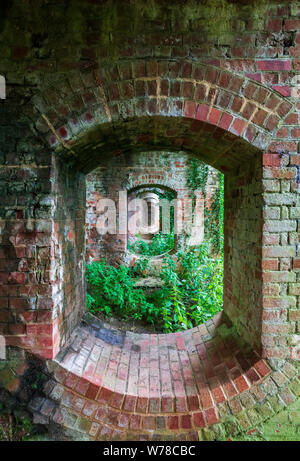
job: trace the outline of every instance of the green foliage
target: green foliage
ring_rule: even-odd
[[[189,163],[187,173],[187,183],[189,188],[193,191],[198,190],[202,191],[204,198],[206,195],[206,187],[208,179],[209,172],[209,168],[207,164],[196,158],[192,158]]]
[[[108,317],[115,315],[121,319],[143,320],[167,332],[179,331],[190,328],[206,321],[222,309],[222,290],[223,258],[217,260],[211,256],[211,249],[209,243],[204,243],[201,247],[184,252],[179,252],[177,262],[169,255],[165,256],[160,276],[162,283],[162,287],[152,294],[147,296],[143,289],[135,287],[134,277],[146,269],[148,262],[146,258],[139,260],[137,267],[127,267],[122,265],[117,268],[108,265],[103,261],[90,263],[87,267],[87,280],[89,292],[87,296],[87,308],[93,313],[102,312]]]
[[[95,306],[95,300],[88,292],[86,296],[87,310],[92,311],[93,309],[94,304]]]
[[[160,288],[150,294],[142,289],[135,286],[135,278],[144,275],[149,265],[149,259],[153,256],[169,252],[174,247],[174,219],[171,224],[171,230],[169,234],[156,233],[149,243],[138,239],[129,245],[130,251],[142,255],[137,260],[135,266],[129,267],[122,265],[118,267],[109,266],[103,261],[93,263],[87,266],[87,280],[89,292],[87,296],[87,309],[93,313],[102,312],[108,317],[114,315],[121,319],[143,320],[166,332],[174,332],[191,328],[206,321],[222,309],[223,291],[223,224],[224,204],[223,200],[224,182],[223,175],[219,174],[219,187],[212,198],[211,206],[205,208],[205,221],[206,239],[202,246],[191,248],[187,251],[178,251],[176,260],[168,254],[164,258],[162,268],[159,275],[162,283]],[[192,159],[189,165],[187,183],[192,191],[201,190],[205,199],[209,170],[209,166],[197,159]],[[175,197],[171,191],[162,191],[158,189],[154,191],[159,194],[160,198],[166,198],[170,201]]]
[[[132,272],[134,276],[143,276],[146,270],[148,269],[149,265],[149,258],[145,257],[139,257],[135,262],[135,264],[132,268]]]
[[[40,430],[39,427],[34,425],[30,419],[28,414],[20,408],[11,409],[2,404],[0,406],[0,416],[1,420],[0,429],[0,441],[26,441],[30,437],[38,435]]]
[[[148,243],[140,239],[128,245],[128,250],[134,253],[146,256],[151,256],[160,255],[169,251],[174,247],[174,234],[173,232],[169,234],[164,234],[160,232],[154,234],[152,240]]]
[[[219,181],[220,187],[215,192],[212,199],[211,207],[205,209],[205,221],[206,231],[208,236],[211,240],[212,246],[213,251],[217,254],[223,251],[224,235],[224,176],[221,174],[219,174]]]
[[[153,302],[157,302],[161,306],[164,322],[164,327],[166,331],[178,331],[190,328],[204,322],[213,316],[222,309],[223,287],[223,258],[217,260],[211,257],[211,251],[209,243],[204,243],[198,248],[191,249],[186,252],[179,252],[177,265],[170,256],[167,256],[161,272],[161,278],[164,283],[162,287],[154,296]]]
[[[152,304],[148,303],[143,290],[135,287],[134,277],[133,279],[134,272],[131,267],[121,265],[117,268],[106,264],[104,260],[93,262],[87,266],[86,275],[87,282],[90,292],[87,296],[87,306],[89,311],[93,313],[102,312],[109,317],[114,314],[123,319],[127,319],[132,318],[136,320],[144,319],[146,322],[153,323],[158,316],[158,312]]]
[[[218,173],[219,188],[215,192],[212,198],[212,201],[210,206],[205,205],[205,235],[207,240],[211,242],[212,250],[215,254],[219,254],[223,252],[223,238],[224,230],[223,226],[224,216],[224,174]],[[200,190],[202,193],[205,200],[206,197],[206,190],[209,173],[209,169],[208,165],[198,159],[194,158],[190,160],[187,172],[187,184],[192,191]],[[195,197],[193,197],[193,207],[195,203]]]

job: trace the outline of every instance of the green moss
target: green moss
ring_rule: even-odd
[[[234,441],[300,441],[300,401],[299,399],[291,405],[270,418],[269,417],[269,412],[263,416],[268,418],[267,421],[259,423],[259,422],[252,421],[248,428],[242,423],[243,430],[237,434],[231,435],[228,426],[227,428],[226,435],[230,437]],[[252,420],[253,418],[253,410],[252,412]],[[240,419],[239,414],[237,419]]]
[[[132,0],[124,3],[117,0],[111,0],[102,5],[99,20],[101,39],[101,44],[109,49],[110,59],[117,58],[126,43],[137,37],[142,37],[153,32],[156,22],[165,22],[163,34],[169,31],[171,35],[180,33],[191,32],[200,33],[204,41],[227,44],[233,40],[236,31],[245,30],[248,23],[257,30],[263,30],[267,7],[272,2],[265,0],[257,0],[246,5],[230,2],[226,0],[204,0],[200,1],[192,0],[167,2],[155,0]],[[99,8],[89,5],[89,9],[94,8],[95,14],[99,13]],[[75,21],[77,31],[77,16],[72,14],[71,19]]]
[[[6,367],[0,371],[0,386],[2,386],[6,387],[15,377],[15,376],[12,370],[8,365],[7,367]]]
[[[147,37],[162,34],[166,37],[182,37],[184,43],[186,35],[194,34],[197,41],[204,45],[229,45],[235,41],[236,34],[250,30],[264,30],[267,9],[276,0],[256,0],[252,2],[242,3],[230,0],[175,0],[171,1],[161,0],[130,0],[126,1],[114,0],[109,0],[100,4],[94,4],[79,1],[63,2],[54,9],[52,3],[36,0],[34,9],[29,2],[20,3],[14,2],[13,7],[6,9],[7,18],[6,22],[0,20],[0,29],[3,33],[1,38],[2,48],[7,48],[8,44],[12,43],[16,46],[26,46],[30,48],[32,35],[46,34],[45,41],[61,36],[63,30],[63,41],[64,47],[69,47],[73,57],[78,57],[78,48],[90,34],[97,38],[98,53],[104,63],[115,61],[123,54],[127,47],[140,45],[145,46],[153,41]],[[27,18],[22,25],[22,33],[16,34],[10,23],[17,18]],[[193,43],[193,38],[189,38],[187,43]],[[51,24],[51,30],[47,31],[48,24]],[[53,44],[49,45],[49,51]]]

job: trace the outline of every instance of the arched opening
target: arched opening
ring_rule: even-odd
[[[224,272],[224,311],[205,323],[180,333],[156,334],[127,332],[87,319],[85,324],[76,329],[61,357],[57,361],[59,367],[88,381],[90,385],[88,395],[96,395],[96,411],[93,418],[96,425],[98,420],[104,424],[101,434],[122,431],[123,418],[130,420],[132,413],[138,421],[138,431],[141,427],[147,434],[157,428],[156,415],[162,420],[168,433],[177,432],[181,426],[185,432],[217,423],[221,417],[218,407],[253,386],[270,373],[270,369],[261,359],[262,279],[261,275],[263,214],[262,209],[262,152],[243,140],[220,129],[195,121],[191,122],[182,119],[175,123],[185,125],[185,139],[194,138],[194,150],[184,149],[189,156],[194,155],[224,172],[225,185],[224,200],[224,251],[225,255]],[[82,196],[80,218],[76,222],[77,234],[72,242],[60,241],[62,255],[67,255],[68,259],[60,263],[68,270],[78,274],[76,263],[85,260],[85,244],[82,229],[84,225],[85,197],[82,189],[78,186],[77,191]],[[146,151],[143,141],[147,140],[147,150],[161,152],[167,150],[162,138],[158,146],[142,132],[134,135],[141,141],[133,143],[127,135],[130,122],[125,123],[123,135],[119,132],[120,138],[127,146],[125,153]],[[69,219],[74,208],[74,185],[64,191],[65,203],[64,209]],[[77,291],[68,293],[70,297],[65,299],[70,305],[70,314],[74,312],[74,299],[82,299],[83,292],[78,281]],[[174,124],[173,118],[166,120],[162,117],[157,119],[155,126],[157,131],[171,130]],[[169,152],[176,151],[178,134],[175,130],[171,139],[165,141]],[[61,164],[56,171],[63,172],[63,181],[75,172],[74,163],[70,169]],[[81,162],[75,176],[84,184],[86,169]],[[95,155],[87,159],[92,169],[100,159],[96,150]],[[122,161],[122,154],[119,150],[116,155]],[[81,300],[80,308],[85,309],[85,303]],[[62,233],[66,223],[62,221]],[[194,132],[198,133],[195,144]],[[185,147],[181,141],[180,151]],[[135,128],[139,122],[133,121]],[[212,138],[212,148],[208,142]]]
[[[53,195],[53,225],[52,258],[55,293],[51,299],[55,316],[51,332],[52,356],[62,349],[54,363],[57,370],[58,381],[68,388],[66,392],[76,398],[69,380],[78,380],[80,392],[88,387],[86,394],[96,409],[93,414],[93,424],[98,427],[101,421],[100,438],[109,433],[121,431],[123,418],[131,420],[132,413],[139,421],[138,428],[150,434],[159,424],[151,414],[160,415],[169,433],[179,431],[173,425],[172,412],[176,413],[175,419],[185,431],[214,424],[223,417],[219,408],[227,400],[232,405],[236,396],[259,383],[270,373],[270,369],[261,356],[263,315],[262,266],[263,209],[262,152],[267,143],[268,133],[251,122],[229,114],[211,105],[178,101],[179,113],[172,113],[175,104],[172,100],[167,116],[159,115],[159,110],[143,110],[141,116],[125,116],[122,104],[122,121],[118,114],[119,107],[112,110],[114,120],[97,120],[89,113],[84,114],[83,131],[68,140],[68,129],[58,129],[58,136],[63,135],[67,140],[50,137],[50,144],[55,150],[52,173]],[[225,241],[224,312],[204,324],[183,332],[167,334],[140,334],[120,332],[100,326],[95,321],[80,324],[85,308],[85,177],[98,166],[113,158],[121,161],[122,155],[145,152],[186,152],[189,156],[193,155],[225,174]],[[114,243],[118,244],[125,238],[120,234]]]
[[[243,438],[263,436],[261,423],[274,417],[273,424],[284,422],[282,428],[272,427],[272,431],[286,436],[287,413],[299,408],[299,282],[300,259],[299,252],[299,86],[295,75],[299,69],[298,2],[254,2],[243,0],[132,2],[86,0],[53,2],[35,2],[35,10],[30,12],[33,2],[7,2],[14,8],[5,8],[0,21],[3,70],[7,89],[1,121],[0,240],[0,334],[10,348],[6,367],[0,366],[0,384],[18,397],[28,400],[28,386],[36,377],[30,364],[39,362],[46,376],[46,385],[33,386],[46,401],[38,396],[32,407],[38,422],[57,423],[79,438],[134,440],[170,440],[223,439],[243,433]],[[103,181],[113,189],[123,157],[142,158],[145,151],[161,158],[167,152],[201,161],[225,175],[224,313],[183,331],[143,333],[107,328],[85,315],[86,261],[105,254],[111,266],[126,261],[129,266],[144,255],[128,252],[128,235],[121,231],[103,236],[99,246],[93,234],[94,214],[86,211],[87,176],[113,162],[118,166]],[[157,193],[168,188],[179,194],[180,160],[171,185],[165,175],[171,164],[166,157],[161,173],[123,183],[120,190]],[[115,227],[109,212],[119,218],[119,209],[109,201],[100,212],[105,226]],[[141,235],[144,244],[151,246],[156,234],[147,231]],[[152,221],[151,197],[144,197],[148,203],[144,221]],[[183,242],[178,236],[175,248],[166,254],[174,259]],[[201,221],[190,241],[201,235]],[[150,258],[159,264],[165,253]],[[17,365],[15,352],[21,357],[22,366]],[[98,198],[108,198],[102,189]],[[1,392],[10,407],[11,399]],[[32,360],[31,353],[43,360]],[[28,356],[29,368],[23,361]]]
[[[158,151],[124,154],[110,160],[108,165],[100,167],[87,176],[87,271],[88,311],[112,325],[121,325],[122,329],[163,333],[181,331],[196,326],[214,316],[222,307],[223,243],[223,188],[221,184],[222,175],[195,157],[182,152],[175,153]],[[125,220],[128,215],[123,238],[120,228],[120,221]],[[111,226],[111,218],[118,221],[115,225]],[[112,217],[107,216],[113,208]],[[103,223],[103,232],[98,227]]]
[[[141,238],[149,241],[153,239],[154,234],[160,231],[159,203],[159,196],[154,192],[143,192],[143,191],[139,193],[138,192],[137,197],[140,198],[146,202],[146,208],[142,210],[141,216],[140,218],[142,223],[138,222],[138,226],[137,231],[141,233]]]
[[[233,219],[242,215],[242,209],[256,206],[254,200],[246,205],[247,188],[258,175],[257,188],[262,183],[262,155],[266,165],[273,165],[273,161],[280,162],[280,145],[270,141],[280,122],[292,110],[292,104],[277,93],[244,76],[238,76],[211,63],[182,61],[174,66],[173,60],[149,62],[136,60],[109,65],[102,70],[85,70],[75,92],[85,103],[73,108],[71,114],[60,113],[55,101],[52,108],[54,112],[44,113],[41,93],[27,109],[39,131],[44,133],[54,156],[49,179],[52,199],[44,206],[49,206],[53,227],[48,238],[51,246],[51,278],[48,291],[39,298],[39,306],[48,306],[47,316],[38,311],[38,324],[34,325],[36,316],[23,311],[17,316],[22,324],[15,327],[11,322],[3,328],[9,333],[9,343],[33,349],[44,357],[55,357],[81,318],[84,308],[84,268],[83,203],[84,175],[111,158],[117,158],[123,153],[149,151],[183,151],[197,156],[229,177],[229,188],[235,188],[232,178],[242,174],[226,207],[228,211],[232,203],[232,220],[226,228],[232,228],[229,234],[236,233],[236,241],[228,239],[230,252],[226,250],[225,235],[225,272],[229,274],[225,283],[227,311],[231,312],[237,329],[248,338],[250,343],[262,345],[267,356],[280,353],[279,349],[274,352],[273,347],[276,341],[272,326],[261,315],[270,303],[276,304],[277,300],[267,299],[261,302],[262,275],[268,265],[268,255],[278,254],[279,250],[263,249],[262,239],[249,245],[248,251],[232,251],[242,245],[242,234],[258,222],[249,218]],[[242,275],[237,276],[232,271],[234,257],[239,271],[242,263],[237,254],[245,254]],[[257,270],[252,270],[256,263],[249,255],[256,254]],[[236,279],[243,278],[243,284],[237,289]],[[249,297],[244,301],[242,291],[245,287]],[[56,94],[55,81],[55,76],[50,86]],[[96,97],[85,100],[87,91]],[[243,175],[243,167],[254,170]],[[294,353],[286,345],[284,354]],[[66,93],[71,83],[66,76]],[[258,261],[263,250],[263,267]],[[260,285],[254,296],[253,289],[255,284]],[[111,85],[111,75],[117,80]],[[255,198],[261,199],[261,189]],[[292,248],[288,251],[294,254],[296,249]],[[243,221],[245,228],[238,229]],[[260,307],[254,312],[253,305]],[[240,193],[244,183],[245,191]],[[259,234],[249,232],[249,236]],[[229,272],[226,267],[228,259]],[[265,237],[265,229],[261,234]]]
[[[177,194],[175,190],[155,184],[155,172],[152,171],[151,177],[153,177],[152,184],[147,185],[143,185],[143,181],[148,181],[142,179],[142,184],[129,191],[128,192],[128,229],[127,250],[133,257],[146,256],[150,258],[161,257],[165,254],[176,251],[177,236],[174,231],[174,205],[176,201]],[[164,174],[163,170],[160,171]]]
[[[98,152],[101,138],[101,162],[105,164],[112,155],[116,158],[131,151],[140,152],[147,150],[164,151],[176,152],[180,150],[197,156],[202,160],[225,173],[225,214],[224,221],[225,235],[224,312],[230,319],[239,333],[254,347],[261,347],[261,337],[262,288],[261,269],[262,250],[261,246],[262,232],[262,183],[261,170],[262,158],[260,150],[238,137],[219,128],[194,119],[163,117],[143,117],[139,119],[128,119],[121,125],[115,124],[115,134],[104,143],[101,129],[108,130],[105,126],[89,131],[85,137],[78,140],[77,150],[80,154],[66,166],[59,167],[58,171],[63,172],[65,185],[67,174],[75,175],[80,181],[84,182],[84,174],[98,166],[100,159]],[[80,212],[81,218],[75,221],[77,227],[76,244],[69,244],[68,264],[77,264],[80,258],[84,265],[83,211]],[[75,316],[74,299],[78,299],[73,292],[80,291],[77,311],[84,310],[83,296],[85,283],[81,281],[73,285],[73,290],[65,297],[66,309],[70,313],[70,317]],[[82,210],[84,209],[83,190],[78,186],[78,191],[82,196]],[[73,203],[71,208],[63,207],[66,214],[75,209]],[[74,195],[73,180],[72,189],[68,189],[74,204]],[[61,243],[61,255],[65,253],[64,249],[65,243]],[[121,235],[116,235],[118,241],[126,238]],[[82,248],[77,244],[79,235],[81,239]],[[74,268],[73,273],[78,274],[78,269]],[[62,268],[65,263],[61,261]],[[68,268],[68,273],[73,272]]]

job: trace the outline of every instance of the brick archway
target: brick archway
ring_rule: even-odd
[[[233,179],[227,181],[235,195],[235,208],[239,200],[239,191],[258,174],[262,189],[262,162],[267,168],[267,179],[276,175],[276,167],[280,165],[282,144],[273,141],[279,123],[292,109],[292,105],[280,95],[246,78],[242,78],[213,66],[186,62],[180,63],[155,61],[151,62],[138,61],[121,64],[100,72],[94,71],[82,74],[81,79],[67,80],[58,87],[45,88],[41,98],[35,97],[35,106],[28,107],[28,111],[54,154],[52,176],[55,185],[53,191],[58,206],[53,208],[52,267],[61,266],[56,272],[57,284],[55,297],[40,298],[40,305],[47,304],[56,312],[54,321],[40,322],[32,324],[30,316],[18,315],[25,323],[26,336],[8,336],[8,343],[32,347],[41,355],[54,356],[77,323],[83,311],[82,304],[84,285],[77,277],[83,272],[82,252],[72,253],[77,244],[83,248],[83,233],[76,226],[82,219],[83,198],[73,194],[72,187],[83,192],[83,175],[105,160],[105,156],[118,156],[121,152],[133,150],[182,150],[196,154],[204,161],[228,174],[240,170],[240,177],[236,174],[237,185]],[[252,316],[236,299],[232,278],[224,287],[230,291],[232,303],[248,317],[247,323]],[[61,105],[62,94],[65,102],[75,100],[72,114],[66,114]],[[73,253],[69,261],[63,261],[63,249],[60,244],[67,232],[67,254]],[[249,337],[262,328],[262,314],[257,314],[256,324]],[[254,279],[262,281],[262,265],[251,272]],[[265,354],[271,355],[275,352],[266,340]],[[72,308],[68,298],[74,300],[80,306],[77,311]],[[40,345],[36,344],[37,332],[43,332]],[[272,249],[265,249],[265,258],[269,260]],[[228,219],[233,223],[234,211]],[[233,318],[238,310],[232,307]],[[241,172],[246,165],[249,172]],[[45,101],[50,102],[45,112]],[[286,348],[284,354],[290,355],[290,351]],[[106,83],[111,78],[115,83]],[[265,302],[273,303],[271,298]],[[265,336],[269,334],[266,327]]]
[[[58,2],[36,5],[36,16],[31,14],[32,2],[11,2],[11,8],[6,8],[0,26],[3,46],[1,74],[6,76],[8,103],[1,118],[4,134],[0,136],[3,162],[1,169],[1,209],[0,334],[5,336],[7,344],[22,348],[23,365],[14,369],[12,382],[3,382],[14,393],[24,369],[24,349],[41,357],[47,381],[44,391],[49,400],[34,402],[32,407],[40,416],[94,439],[223,439],[233,434],[255,431],[258,424],[292,403],[299,408],[299,251],[299,95],[295,90],[295,77],[299,68],[299,12],[294,2],[281,3],[271,0],[262,6],[246,2],[215,2],[219,8],[191,9],[187,2],[158,2],[156,10],[138,12],[134,1],[126,14],[118,4],[113,15],[103,2],[81,0],[66,8]],[[202,326],[178,335],[148,337],[124,336],[93,326],[80,324],[85,305],[84,300],[84,182],[85,174],[109,157],[146,150],[168,150],[192,153],[226,174],[226,223],[225,314]],[[208,20],[217,13],[220,19],[215,29]],[[129,32],[123,35],[120,30],[123,15]],[[5,381],[13,373],[2,372]],[[241,334],[249,345],[239,341]]]
[[[195,138],[205,122],[210,125],[216,138],[223,129],[261,149],[266,149],[280,122],[292,110],[292,104],[279,94],[245,77],[238,76],[216,67],[188,62],[175,63],[171,61],[139,61],[126,63],[99,71],[84,74],[74,82],[71,78],[59,83],[56,89],[54,80],[52,87],[44,89],[44,95],[35,99],[34,119],[38,129],[44,133],[49,133],[48,140],[51,147],[58,151],[63,148],[69,151],[71,157],[80,153],[79,165],[84,159],[84,151],[99,149],[103,144],[103,136],[106,140],[105,150],[109,149],[108,137],[112,136],[110,148],[116,156],[122,149],[122,137],[118,137],[118,127],[122,121],[127,121],[129,137],[134,147],[151,144],[159,145],[159,135],[166,136],[175,149],[197,150],[197,140],[187,139],[182,131],[182,136],[175,135],[170,128],[167,133],[160,133],[157,120],[160,117],[173,117],[173,130],[178,130],[177,120],[182,117],[189,123]],[[148,125],[150,116],[155,124],[143,133],[144,128],[143,121]],[[138,136],[130,133],[130,121]],[[123,149],[130,149],[127,138]],[[84,165],[83,169],[93,168],[89,165]],[[89,138],[85,135],[89,130]],[[62,89],[63,97],[59,94]],[[135,122],[140,125],[134,127]],[[207,134],[209,130],[205,124]]]
[[[176,195],[176,199],[183,200],[190,198],[191,190],[187,180],[190,160],[194,157],[190,154],[186,154],[182,151],[176,153],[158,151],[160,152],[131,152],[109,159],[107,165],[103,165],[86,175],[86,261],[98,260],[105,257],[110,264],[120,263],[126,261],[126,264],[134,263],[136,256],[128,254],[127,246],[128,238],[122,234],[108,235],[104,237],[97,232],[97,223],[101,213],[97,206],[98,200],[108,197],[114,201],[118,215],[120,199],[119,191],[129,196],[135,189],[159,187]],[[172,250],[173,255],[188,242],[184,231],[179,238],[176,238],[176,249]],[[207,206],[210,206],[215,189],[215,185],[207,184],[206,197]],[[218,171],[209,167],[210,177],[212,170],[214,179],[210,178],[209,183],[214,182]],[[163,256],[157,261],[160,265]]]
[[[193,152],[206,162],[227,174],[231,208],[227,215],[227,228],[239,238],[248,226],[252,226],[255,220],[237,219],[237,208],[243,215],[243,199],[256,215],[260,207],[262,217],[262,201],[259,205],[247,195],[247,189],[252,197],[256,186],[256,196],[268,191],[268,179],[276,174],[281,160],[283,144],[274,142],[278,126],[292,109],[292,105],[280,95],[254,82],[213,66],[188,62],[132,61],[98,71],[83,73],[80,79],[69,78],[55,88],[55,82],[49,87],[44,88],[43,96],[34,98],[35,106],[28,107],[28,112],[54,155],[52,173],[54,205],[52,210],[53,224],[51,242],[54,295],[40,296],[40,304],[49,306],[50,310],[47,322],[32,323],[31,317],[20,313],[19,317],[25,322],[25,335],[8,337],[9,343],[32,348],[39,354],[51,357],[55,356],[79,320],[84,309],[83,256],[84,239],[83,232],[83,205],[84,174],[105,161],[105,156],[117,156],[122,152],[130,151],[161,150]],[[239,243],[247,255],[244,269],[238,262],[235,271],[245,274],[246,266],[251,280],[255,280],[259,287],[249,286],[245,276],[243,285],[236,283],[240,276],[231,274],[225,283],[232,318],[240,332],[244,332],[251,342],[259,347],[263,346],[265,355],[277,355],[276,344],[272,344],[272,327],[265,321],[263,311],[263,268],[276,263],[276,249],[266,248],[262,255],[263,223],[259,218],[255,224],[261,230],[251,233],[258,240],[251,243],[256,249],[255,257],[245,250],[247,238]],[[250,301],[257,306],[248,312],[247,304],[254,291],[259,297]],[[276,300],[271,297],[266,300],[267,309],[276,308]],[[226,263],[227,267],[233,267],[232,258],[239,259],[240,252],[236,251]],[[278,351],[279,355],[289,356],[293,350],[286,347]],[[246,306],[242,301],[242,285],[248,289]],[[262,178],[263,166],[267,167],[267,178]],[[72,110],[68,113],[62,103],[62,99]],[[291,247],[287,250],[292,257],[296,251]],[[227,250],[232,244],[232,239],[226,240]],[[281,324],[283,335],[288,330]],[[289,149],[296,148],[289,142]],[[242,222],[240,230],[235,226]]]
[[[280,256],[296,257],[295,247],[282,247],[271,232],[278,223],[267,221],[266,204],[279,200],[274,194],[272,178],[279,174],[292,179],[294,173],[279,171],[284,144],[275,142],[277,127],[292,109],[292,105],[278,95],[247,79],[241,79],[209,66],[199,66],[206,75],[214,75],[214,82],[202,79],[190,81],[184,69],[179,79],[167,79],[170,93],[174,84],[181,95],[161,97],[163,77],[139,77],[129,86],[137,90],[140,81],[145,85],[160,81],[160,96],[148,93],[136,97],[122,89],[123,98],[116,100],[95,73],[89,74],[89,82],[94,79],[98,96],[69,120],[58,119],[59,106],[35,117],[35,124],[47,139],[47,150],[52,156],[51,183],[51,220],[41,220],[40,229],[50,246],[49,288],[46,294],[38,291],[38,311],[33,314],[26,308],[17,312],[23,326],[22,334],[8,334],[6,343],[28,349],[44,358],[56,358],[49,366],[53,369],[57,383],[64,389],[53,420],[66,426],[68,411],[80,412],[90,436],[99,439],[114,437],[151,437],[153,433],[195,439],[198,430],[227,420],[228,414],[221,409],[227,401],[232,413],[240,411],[237,397],[250,389],[253,395],[258,395],[261,384],[273,373],[262,357],[295,357],[298,348],[288,347],[289,323],[287,311],[295,305],[274,295],[272,283],[287,275],[273,272]],[[199,156],[202,160],[225,173],[225,249],[224,314],[205,325],[179,335],[164,335],[151,338],[127,338],[121,347],[113,347],[102,338],[101,327],[93,331],[78,327],[85,309],[84,265],[85,174],[113,155],[116,159],[122,153],[146,150],[184,151]],[[114,367],[122,369],[122,355],[150,346],[152,340],[163,348],[168,344],[181,357],[176,366],[182,367],[183,383],[171,377],[172,392],[165,395],[161,387],[171,369],[145,366],[144,374],[154,370],[152,391],[145,396],[143,388],[131,383],[135,379],[134,366],[128,363],[125,381],[117,375]],[[97,371],[91,358],[93,351],[90,347],[103,347],[109,362],[102,363],[106,372]],[[90,354],[83,370],[77,363],[88,358],[81,356],[81,349]],[[195,76],[197,66],[183,64],[182,69],[190,68]],[[35,288],[34,284],[24,291],[24,300]],[[294,219],[283,223],[289,229],[294,229]],[[199,359],[204,367],[204,376],[197,369]],[[286,307],[284,315],[277,307],[283,302]],[[140,360],[150,360],[150,355],[141,353]],[[21,232],[16,226],[15,242]],[[197,99],[198,85],[203,95]],[[127,83],[121,82],[120,87],[128,88]],[[253,402],[253,409],[258,403],[258,397]],[[240,342],[241,335],[248,345]],[[291,199],[290,205],[295,205],[295,199]],[[83,407],[77,410],[77,401]],[[36,113],[38,105],[30,113]],[[291,142],[288,148],[295,149]]]

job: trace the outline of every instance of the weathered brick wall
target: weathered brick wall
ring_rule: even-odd
[[[127,235],[122,234],[112,235],[107,234],[103,235],[99,234],[96,227],[100,214],[100,208],[96,206],[102,198],[108,198],[114,201],[116,208],[117,218],[119,218],[119,191],[127,192],[127,198],[131,189],[144,186],[161,186],[175,192],[178,200],[192,198],[194,194],[187,184],[188,176],[188,164],[189,156],[183,152],[176,153],[160,152],[142,153],[123,155],[109,162],[109,165],[99,167],[86,176],[86,260],[90,261],[104,258],[113,264],[123,261],[129,262],[131,258],[127,250]],[[216,184],[215,171],[210,167],[206,191],[206,203],[209,204],[212,195]],[[184,242],[184,232],[178,236]]]
[[[224,256],[224,305],[229,316],[243,337],[256,348],[261,349],[261,319],[263,310],[262,295],[262,237],[263,215],[262,184],[262,172],[261,157],[257,156],[251,164],[243,165],[235,174],[226,177],[225,186],[225,208],[224,225],[225,229]]]
[[[34,349],[37,354],[41,353],[52,358],[53,329],[52,320],[52,301],[53,293],[50,281],[50,269],[52,224],[51,215],[52,211],[51,200],[51,155],[40,140],[29,131],[25,114],[20,114],[20,102],[25,95],[24,90],[10,85],[7,89],[8,105],[2,100],[0,113],[1,125],[0,129],[1,161],[1,243],[0,261],[1,265],[0,306],[0,334],[5,336],[8,344]]]
[[[165,23],[170,5],[166,2],[144,9],[131,5],[125,16],[122,4],[114,4],[115,20],[106,17],[112,6],[108,1],[101,6],[94,2],[77,1],[65,8],[62,4],[36,2],[33,14],[31,1],[15,2],[6,9],[7,20],[1,23],[3,50],[0,71],[7,79],[8,99],[0,102],[3,108],[12,107],[12,95],[14,91],[23,105],[20,116],[16,107],[4,120],[3,131],[12,139],[17,132],[15,126],[33,138],[26,143],[25,149],[31,156],[34,149],[45,152],[49,149],[57,155],[64,155],[65,162],[85,173],[99,166],[99,154],[102,161],[125,151],[181,150],[198,154],[203,160],[227,173],[234,172],[241,162],[249,162],[256,149],[264,153],[264,183],[276,189],[264,191],[264,206],[279,207],[282,222],[275,232],[269,232],[267,226],[278,225],[265,223],[263,228],[264,300],[263,332],[265,353],[269,355],[298,357],[297,307],[299,303],[296,285],[286,286],[297,283],[297,214],[285,206],[296,206],[298,182],[297,126],[299,105],[295,77],[299,69],[299,26],[297,2],[261,2],[256,4],[229,2],[226,8],[216,1],[211,6],[192,10],[188,4],[182,9],[173,3],[173,21]],[[16,324],[16,308],[12,307],[2,323],[5,332],[9,323],[26,336],[12,341],[25,344],[32,331],[43,331],[45,323],[37,321],[36,312],[28,307],[28,297],[22,294],[20,303],[25,303],[27,320]],[[4,172],[8,170],[24,152],[24,137],[21,143],[4,144]],[[14,289],[35,290],[21,274]],[[269,310],[282,309],[286,313],[268,320]],[[280,346],[271,345],[277,330],[283,333]],[[4,271],[3,278],[17,272],[15,267]],[[42,219],[52,219],[51,205]],[[218,18],[217,24],[208,26],[211,15]],[[3,298],[5,316],[8,309],[7,293]],[[12,212],[18,226],[17,207],[15,203]],[[130,17],[134,18],[132,29],[125,26]],[[270,248],[265,242],[270,235],[274,240]],[[18,26],[25,33],[16,34],[11,31]],[[18,178],[10,180],[10,188],[18,184]],[[53,305],[46,314],[52,318]],[[58,38],[63,34],[63,48]],[[30,207],[31,198],[23,206]],[[9,219],[3,210],[2,219]],[[61,257],[52,254],[50,259]],[[60,27],[62,19],[65,27]]]
[[[55,355],[83,310],[84,274],[79,271],[84,241],[80,219],[72,207],[83,202],[82,175],[90,172],[106,159],[116,158],[125,152],[182,151],[198,155],[202,160],[225,173],[228,206],[226,236],[227,259],[225,281],[227,295],[225,307],[239,331],[250,329],[264,356],[272,361],[273,367],[285,367],[286,360],[299,361],[299,210],[299,96],[296,79],[299,74],[300,23],[298,2],[274,0],[253,3],[247,0],[214,1],[192,7],[190,2],[172,1],[123,3],[76,0],[72,2],[7,1],[0,22],[0,73],[7,79],[7,100],[0,100],[1,185],[1,288],[0,327],[9,344],[30,349],[36,354],[50,358]],[[64,270],[63,281],[49,275],[58,263]],[[256,159],[263,175],[248,176],[247,167],[256,169]],[[248,265],[248,276],[240,273],[244,263]],[[71,171],[69,176],[58,163],[58,159]],[[72,227],[75,233],[74,242],[68,232]],[[244,254],[243,264],[237,257]],[[249,211],[256,213],[252,220]]]
[[[68,338],[74,328],[78,324],[85,309],[85,280],[84,276],[85,268],[85,207],[86,203],[85,186],[85,177],[77,171],[62,164],[58,161],[53,169],[55,173],[53,180],[52,198],[54,206],[53,213],[52,255],[50,277],[53,290],[52,299],[48,299],[52,309],[52,321],[54,326],[53,339],[56,348],[54,354],[58,353],[60,348]],[[76,304],[77,308],[73,309]]]

